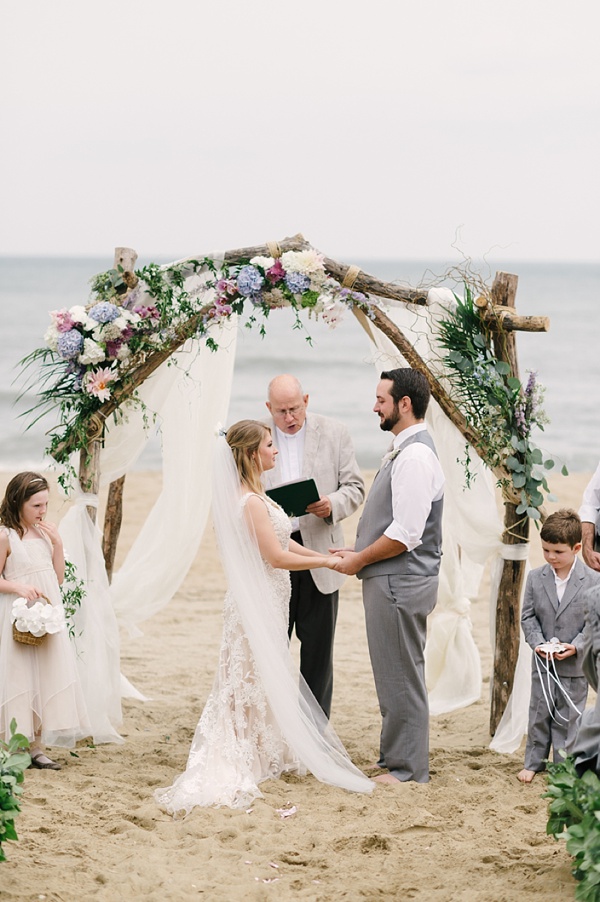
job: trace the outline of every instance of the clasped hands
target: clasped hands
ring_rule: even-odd
[[[359,554],[352,548],[330,548],[329,551],[333,561],[329,568],[348,576],[354,575],[363,567],[359,560]]]

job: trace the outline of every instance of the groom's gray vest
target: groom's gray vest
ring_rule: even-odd
[[[441,554],[443,498],[432,503],[421,539],[421,544],[410,552],[403,552],[396,556],[369,564],[356,574],[359,579],[388,574],[396,574],[426,576],[438,576]],[[383,465],[377,473],[365,504],[358,526],[355,550],[361,551],[382,536],[393,520],[392,495],[391,484],[392,462]],[[401,452],[412,443],[421,442],[429,447],[436,454],[434,443],[427,431],[420,431],[406,441]]]

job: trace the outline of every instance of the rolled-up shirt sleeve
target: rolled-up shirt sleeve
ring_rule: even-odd
[[[438,459],[432,450],[424,443],[414,442],[402,451],[392,462],[393,469],[391,478],[393,521],[383,533],[389,538],[404,544],[409,552],[420,545],[423,533],[433,502],[438,500],[443,496],[444,478]]]

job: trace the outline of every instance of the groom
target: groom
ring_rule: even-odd
[[[424,653],[427,617],[436,604],[441,553],[441,531],[444,478],[433,443],[423,421],[431,393],[427,381],[421,373],[409,367],[381,373],[373,410],[379,416],[381,429],[392,433],[394,440],[372,485],[358,526],[355,550],[339,549],[340,571],[349,575],[356,574],[362,581],[368,645],[382,717],[379,766],[387,768],[390,773],[374,778],[381,782],[415,781],[429,782],[429,712],[424,670]]]

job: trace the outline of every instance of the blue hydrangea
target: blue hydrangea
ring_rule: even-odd
[[[285,277],[285,282],[290,291],[294,294],[301,294],[310,288],[310,278],[304,274],[296,272],[288,272]]]
[[[94,306],[88,311],[88,315],[99,323],[106,323],[111,322],[117,318],[120,314],[119,308],[113,304],[108,302],[100,302]]]
[[[77,357],[80,353],[83,347],[84,339],[82,334],[75,328],[59,334],[57,342],[58,353],[65,359],[71,359]]]
[[[237,285],[239,293],[246,298],[259,293],[264,284],[264,280],[258,269],[250,264],[241,268],[237,278]]]

